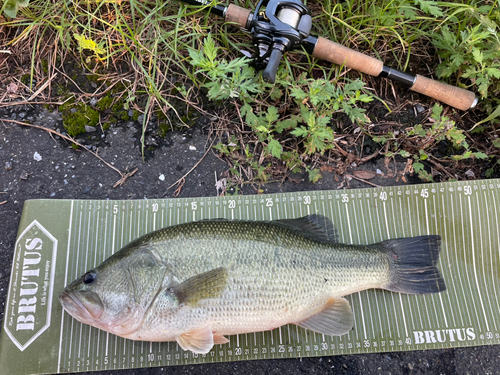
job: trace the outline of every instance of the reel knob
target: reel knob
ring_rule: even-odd
[[[281,50],[277,48],[273,48],[269,58],[269,60],[265,69],[263,70],[262,75],[265,81],[270,83],[274,83],[275,81],[277,71],[283,54]]]

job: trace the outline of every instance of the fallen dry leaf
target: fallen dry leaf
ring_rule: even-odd
[[[376,175],[376,173],[371,171],[365,170],[361,170],[357,171],[353,171],[352,173],[355,177],[367,180],[374,178]]]
[[[320,171],[323,172],[333,172],[333,170],[334,170],[332,166],[328,165],[324,164],[326,165],[321,165],[320,167]]]
[[[17,94],[19,87],[16,83],[12,82],[8,85],[7,86],[7,94],[13,93],[11,94]]]

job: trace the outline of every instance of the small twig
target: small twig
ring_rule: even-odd
[[[359,181],[375,187],[381,187],[381,186],[368,181],[361,178],[357,177],[353,175],[349,175],[350,177]]]
[[[448,176],[448,177],[452,179],[457,178],[451,174],[448,170],[438,163],[433,160],[431,158],[426,159],[438,170],[442,172]]]
[[[241,131],[245,130],[244,129],[244,122],[241,115],[240,111],[236,102],[235,100],[234,103],[234,104],[238,114],[239,120],[240,118],[241,126]]]
[[[176,185],[181,184],[180,187],[181,189],[184,184],[185,180],[185,179],[201,162],[211,149],[215,139],[214,139],[209,147],[204,154],[192,168],[178,180],[167,188],[167,192],[169,190]],[[180,192],[179,187],[176,191],[176,193],[178,189],[180,194]],[[166,193],[165,191],[164,196]]]
[[[124,174],[122,174],[122,178],[113,185],[113,188],[115,188],[124,184],[127,179],[137,172],[138,168],[135,168],[134,170],[128,173]]]
[[[4,202],[0,202],[0,205],[2,205],[8,202],[6,201],[2,201]]]
[[[51,82],[57,75],[57,73],[54,73],[40,88],[27,99],[28,102],[32,100],[40,94]]]
[[[376,150],[373,154],[367,156],[360,159],[361,162],[363,163],[369,160],[370,160],[378,155],[379,155],[380,151],[380,149]]]
[[[179,185],[175,191],[174,192],[173,196],[176,197],[180,194],[181,190],[185,183],[185,179],[183,178],[182,177],[179,181]]]
[[[81,90],[77,83],[66,74],[58,69],[54,66],[55,71],[56,70],[64,76],[75,85],[75,86],[82,94],[86,94],[82,89]]]
[[[26,123],[14,120],[0,119],[1,121],[37,128],[59,136],[73,143],[89,152],[100,160],[109,167],[115,171],[120,174],[121,178],[114,186],[115,187],[120,185],[124,183],[126,179],[135,173],[137,169],[130,173],[124,174],[119,170],[115,167],[110,164],[103,159],[96,153],[82,145],[70,137],[62,134],[52,129],[37,125]]]
[[[43,102],[45,101],[37,102],[21,101],[18,101],[14,102],[0,103],[0,107],[8,107],[18,105],[30,105],[34,104],[53,105],[62,105],[66,102]]]

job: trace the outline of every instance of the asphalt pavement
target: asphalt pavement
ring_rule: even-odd
[[[136,167],[138,171],[117,188],[112,187],[120,178],[119,174],[93,155],[83,149],[75,150],[66,141],[43,130],[0,121],[0,289],[1,315],[3,319],[14,246],[23,205],[26,200],[43,198],[54,199],[133,199],[172,198],[176,188],[167,189],[199,162],[196,168],[185,177],[185,182],[180,190],[179,197],[201,197],[218,195],[214,180],[222,178],[229,167],[211,151],[205,154],[209,146],[206,133],[207,120],[184,132],[169,133],[166,138],[158,141],[159,146],[143,160],[141,156],[139,141],[140,133],[138,124],[131,120],[112,128],[103,136],[99,131],[82,140],[92,149],[91,145],[98,145],[94,149],[108,163],[121,171],[133,171]],[[238,362],[127,370],[118,372],[124,374],[250,374],[327,374],[500,374],[500,346],[483,346],[465,348],[324,357],[272,360],[257,360]],[[318,184],[309,183],[306,176],[298,176],[299,182],[272,183],[260,187],[264,193],[335,189],[340,187],[362,188],[370,186],[356,180],[346,181],[332,172],[325,172]],[[59,114],[41,107],[14,106],[0,109],[0,118],[31,122],[58,131],[64,130]],[[385,172],[382,158],[363,165],[364,169]],[[371,182],[381,185],[403,184],[402,179],[379,177]],[[251,185],[242,189],[243,194],[255,194],[256,190]],[[155,137],[153,128],[147,137]],[[101,373],[112,374],[117,371],[108,371]],[[399,164],[393,168],[403,168]],[[410,178],[408,183],[416,181]]]

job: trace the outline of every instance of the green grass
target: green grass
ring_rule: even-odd
[[[244,181],[236,172],[247,169],[246,178],[267,181],[273,178],[283,178],[293,172],[307,172],[312,182],[322,178],[318,168],[335,160],[339,171],[354,161],[359,164],[367,157],[363,147],[370,143],[372,149],[379,148],[387,158],[403,158],[412,163],[422,179],[432,180],[432,168],[456,169],[456,174],[442,174],[443,179],[465,176],[465,171],[478,165],[491,177],[499,173],[500,147],[497,131],[500,100],[500,1],[458,1],[392,0],[358,1],[307,1],[314,19],[312,32],[384,61],[385,65],[440,79],[476,92],[481,99],[478,109],[459,121],[460,112],[450,120],[453,109],[441,112],[429,98],[419,97],[396,85],[314,59],[300,51],[289,53],[280,66],[275,86],[265,83],[238,53],[240,49],[252,49],[247,35],[201,8],[191,7],[176,1],[130,1],[34,0],[17,10],[17,18],[0,18],[3,38],[0,42],[0,50],[10,49],[19,61],[29,61],[31,75],[27,86],[33,86],[56,71],[66,79],[74,79],[64,72],[67,62],[75,58],[99,83],[121,88],[113,91],[113,101],[143,114],[143,139],[147,129],[147,120],[152,114],[160,112],[170,128],[186,126],[192,108],[203,113],[211,106],[203,100],[204,92],[218,110],[217,115],[225,119],[214,130],[217,137],[228,132],[232,140],[216,142],[216,149],[234,163],[234,181]],[[417,100],[429,108],[425,116],[409,119],[402,112],[399,97],[412,101]],[[16,0],[0,0],[4,14],[13,14]],[[469,138],[457,144],[452,137],[459,134]],[[472,133],[468,131],[473,123],[486,118]],[[236,5],[250,8],[256,4],[247,0]],[[379,126],[387,117],[391,117],[390,126]],[[0,64],[0,76],[7,71]],[[382,109],[374,114],[374,106]]]

